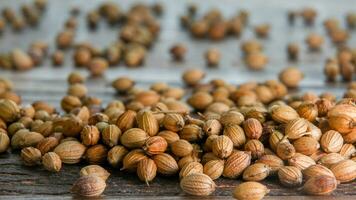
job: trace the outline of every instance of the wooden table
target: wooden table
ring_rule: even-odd
[[[121,65],[110,69],[103,78],[89,79],[87,83],[90,95],[102,97],[104,104],[116,97],[113,90],[108,85],[114,78],[123,75],[127,75],[135,79],[139,86],[148,88],[149,84],[158,81],[165,81],[172,85],[180,85],[180,73],[189,68],[201,68],[207,71],[206,81],[213,78],[222,78],[229,82],[238,84],[249,80],[260,81],[277,78],[277,73],[283,68],[291,65],[298,66],[306,75],[301,85],[300,92],[313,91],[320,93],[326,91],[334,92],[339,96],[343,95],[345,83],[326,84],[323,75],[323,66],[325,58],[334,55],[335,51],[332,44],[327,40],[320,53],[309,53],[303,43],[307,33],[314,32],[326,35],[320,23],[327,17],[335,17],[342,20],[345,13],[351,10],[352,1],[342,0],[337,1],[329,0],[317,0],[313,1],[303,0],[296,1],[274,0],[267,1],[259,0],[242,1],[226,0],[215,1],[211,0],[197,1],[202,12],[215,6],[222,10],[225,16],[230,16],[240,9],[248,9],[251,13],[251,25],[268,22],[272,24],[271,37],[262,41],[265,47],[264,51],[269,57],[270,61],[265,70],[256,72],[249,71],[241,60],[240,42],[254,37],[251,26],[244,32],[241,38],[230,38],[217,42],[210,42],[206,40],[193,41],[179,26],[178,17],[184,12],[186,3],[194,1],[185,0],[177,1],[161,0],[165,7],[165,13],[161,19],[162,31],[158,41],[150,52],[144,67],[129,69]],[[64,199],[71,198],[69,191],[72,184],[78,177],[78,172],[83,165],[77,165],[73,166],[65,165],[59,173],[50,173],[39,167],[31,168],[23,166],[19,159],[18,152],[9,152],[0,155],[0,199],[40,199],[47,198]],[[116,40],[118,28],[108,28],[106,24],[100,24],[100,28],[94,32],[88,32],[83,18],[85,12],[96,7],[102,1],[71,0],[73,1],[49,1],[49,7],[38,29],[27,29],[23,32],[14,34],[9,28],[0,38],[0,51],[7,51],[15,46],[26,50],[31,41],[39,39],[49,42],[51,51],[54,49],[53,41],[55,35],[69,15],[68,9],[74,6],[80,6],[82,11],[79,20],[79,29],[75,41],[91,41],[99,47],[107,46],[111,41]],[[15,82],[15,89],[22,97],[24,103],[28,103],[38,100],[45,100],[58,107],[60,99],[66,92],[65,78],[74,69],[69,52],[64,66],[60,68],[54,68],[47,60],[43,66],[27,72],[17,73],[6,71],[0,71],[0,76],[8,78]],[[115,198],[136,199],[140,198],[157,199],[192,199],[180,191],[177,177],[171,178],[159,177],[148,187],[137,179],[135,175],[128,174],[109,168],[112,174],[108,181],[108,186],[102,198]],[[299,9],[306,6],[312,6],[318,10],[317,25],[309,28],[304,27],[301,22],[292,27],[287,24],[286,15],[288,9]],[[265,181],[271,191],[267,199],[320,199],[315,197],[304,196],[299,190],[282,188],[276,179]],[[217,191],[209,199],[227,199],[231,197],[232,189],[241,181],[224,179],[218,179],[217,184]],[[172,62],[168,53],[168,49],[174,42],[182,42],[187,45],[189,52],[184,63]],[[216,69],[206,68],[203,56],[204,51],[210,47],[216,47],[222,51],[222,60],[220,66]],[[331,197],[321,197],[325,199],[356,199],[356,182],[340,185]],[[288,42],[298,42],[302,44],[300,61],[295,63],[287,62],[285,49]],[[29,2],[22,0],[1,0],[0,7],[9,6],[17,9],[19,2]],[[126,10],[132,2],[128,0],[117,1]],[[356,40],[353,36],[348,43],[355,45]],[[75,69],[85,74],[82,69]]]

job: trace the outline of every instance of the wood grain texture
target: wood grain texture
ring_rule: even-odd
[[[341,96],[344,91],[345,83],[325,84],[322,70],[325,58],[334,55],[335,49],[328,39],[320,53],[311,53],[307,51],[303,41],[309,32],[315,32],[325,35],[321,22],[328,17],[335,17],[342,20],[346,12],[351,11],[350,4],[354,1],[342,0],[300,0],[296,1],[274,0],[267,1],[261,0],[221,0],[217,1],[209,0],[200,1],[184,0],[177,1],[161,0],[165,8],[165,13],[160,20],[162,31],[157,42],[149,53],[144,66],[132,69],[128,69],[121,64],[108,70],[104,78],[88,79],[89,94],[103,99],[104,104],[116,97],[113,90],[108,86],[111,80],[119,76],[127,75],[135,79],[139,87],[147,87],[155,81],[165,81],[172,85],[180,85],[180,73],[189,68],[201,68],[207,71],[206,81],[213,78],[222,78],[229,82],[238,84],[249,80],[260,81],[277,78],[277,73],[283,68],[290,65],[298,66],[306,75],[301,85],[300,91],[314,91],[318,93],[329,91]],[[72,199],[68,191],[72,184],[78,178],[79,170],[85,165],[65,165],[60,173],[51,173],[46,171],[41,167],[30,168],[22,165],[18,156],[19,152],[10,152],[0,155],[0,199],[42,199],[46,198],[57,199]],[[51,52],[55,47],[53,43],[55,35],[69,15],[68,9],[78,5],[81,9],[78,32],[76,36],[76,41],[89,41],[100,47],[104,47],[117,39],[119,28],[108,28],[106,24],[102,23],[97,31],[89,32],[85,25],[84,17],[86,12],[96,7],[101,1],[74,0],[70,1],[49,1],[49,7],[38,29],[27,29],[21,33],[14,33],[8,28],[0,38],[0,51],[4,52],[14,47],[26,49],[31,42],[39,39],[49,42]],[[178,18],[185,11],[185,5],[190,2],[197,3],[202,12],[214,7],[221,9],[226,17],[233,15],[238,9],[248,9],[251,13],[251,24],[240,38],[230,38],[217,42],[210,42],[206,40],[191,40],[190,36],[180,28]],[[51,66],[48,60],[42,66],[27,72],[20,72],[0,71],[0,76],[8,78],[16,83],[15,90],[22,96],[24,104],[39,100],[44,100],[58,106],[61,98],[66,92],[65,78],[73,69],[87,74],[86,70],[73,68],[70,50],[66,55],[65,66],[58,68]],[[117,198],[124,199],[193,199],[184,195],[179,188],[178,178],[157,177],[149,188],[134,175],[109,168],[112,174],[108,181],[108,186],[102,198],[109,199]],[[254,37],[251,26],[264,22],[272,23],[271,37],[265,40],[261,40],[265,48],[264,52],[268,55],[270,60],[265,70],[256,72],[249,71],[241,60],[240,42]],[[317,26],[306,28],[300,23],[293,27],[288,26],[286,19],[286,13],[288,9],[298,9],[307,6],[312,6],[318,10]],[[267,199],[299,199],[303,200],[320,198],[303,196],[299,189],[290,189],[281,187],[275,178],[264,182],[271,191]],[[217,189],[213,196],[206,199],[230,199],[232,190],[241,181],[224,179],[220,179],[216,182]],[[206,68],[203,56],[204,51],[210,47],[216,47],[222,51],[222,60],[220,66],[216,69]],[[323,200],[356,198],[356,182],[341,184],[331,197],[322,197]],[[167,51],[174,42],[181,42],[187,45],[189,51],[184,63],[172,62]],[[286,60],[285,48],[288,42],[301,42],[301,58],[299,62],[291,63]],[[7,6],[17,9],[20,2],[31,2],[24,0],[0,0],[0,8]],[[123,0],[118,2],[125,11],[132,3],[138,1]],[[353,36],[348,43],[355,46],[356,40]],[[146,2],[152,3],[157,1],[150,0]]]

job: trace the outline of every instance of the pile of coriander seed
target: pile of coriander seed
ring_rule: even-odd
[[[317,195],[331,194],[339,184],[351,182],[356,179],[356,127],[355,82],[351,82],[344,98],[337,98],[331,93],[316,94],[308,92],[300,96],[288,94],[289,87],[277,80],[269,80],[262,83],[249,82],[238,85],[232,85],[220,79],[214,79],[204,83],[205,72],[198,70],[187,70],[182,76],[185,87],[172,87],[162,82],[153,83],[148,90],[135,87],[135,81],[127,77],[119,77],[112,82],[112,87],[121,95],[127,97],[125,101],[114,100],[103,106],[100,98],[88,95],[84,77],[75,71],[69,75],[67,95],[62,98],[60,105],[62,110],[56,110],[54,106],[42,101],[37,101],[29,105],[21,105],[10,81],[4,79],[0,79],[0,152],[19,149],[23,164],[29,166],[41,165],[47,170],[55,173],[60,171],[62,164],[73,165],[83,161],[89,165],[80,170],[79,178],[73,185],[71,192],[86,197],[100,196],[107,186],[106,181],[111,174],[104,168],[109,164],[116,170],[123,170],[137,175],[138,179],[148,185],[158,176],[177,176],[182,190],[189,195],[203,196],[212,194],[216,188],[214,180],[221,178],[240,179],[247,181],[238,185],[233,192],[235,199],[245,199],[252,196],[256,199],[262,199],[270,190],[259,182],[274,176],[278,177],[282,187],[303,188],[304,194]]]

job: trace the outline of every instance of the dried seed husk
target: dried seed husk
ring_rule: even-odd
[[[222,125],[219,121],[215,119],[210,119],[212,120],[207,120],[204,125],[203,128],[204,131],[208,136],[213,135],[219,135],[222,129]]]
[[[7,133],[11,136],[12,136],[18,131],[22,129],[25,129],[25,127],[23,123],[19,122],[14,122],[16,123],[13,123],[7,127]]]
[[[224,135],[220,135],[222,136],[219,136],[215,139],[212,142],[212,152],[217,156],[222,159],[226,158],[230,156],[233,150],[233,144],[230,138]]]
[[[121,170],[125,170],[134,171],[137,169],[138,162],[143,159],[147,158],[147,157],[142,149],[135,149],[126,154],[123,160],[123,168],[122,166]]]
[[[314,153],[311,155],[309,156],[316,162],[318,162],[321,158],[327,154],[328,153],[326,153],[320,149],[318,150]]]
[[[64,117],[56,119],[53,122],[53,130],[56,131],[62,132],[65,136],[70,137],[74,137],[79,135],[83,128],[83,124],[82,120],[77,117]]]
[[[72,110],[74,109],[82,106],[82,102],[81,101],[78,97],[74,96],[72,96],[68,95],[68,96],[63,97],[61,101],[61,107],[64,111],[68,113]]]
[[[288,163],[290,166],[294,166],[300,169],[301,170],[303,170],[311,166],[316,164],[314,160],[308,156],[299,153],[295,153],[295,154],[292,158],[288,159]]]
[[[199,162],[201,161],[200,158],[199,158],[194,155],[190,155],[183,157],[180,159],[179,159],[178,163],[179,169],[182,169],[187,163],[194,162]]]
[[[304,154],[309,156],[316,152],[319,149],[320,145],[318,141],[312,137],[306,136],[304,136],[298,139],[293,142],[293,145],[296,151],[296,152]]]
[[[246,182],[242,183],[235,187],[235,188],[233,192],[233,197],[238,200],[259,200],[263,199],[265,195],[269,193],[270,190],[264,185],[262,184],[257,182],[249,181],[250,182]]]
[[[193,94],[188,98],[187,103],[195,109],[199,110],[203,110],[207,108],[213,101],[213,97],[207,92],[199,91]]]
[[[120,139],[122,145],[123,145],[128,148],[141,148],[145,143],[146,139],[150,138],[149,137],[147,133],[141,129],[137,128],[131,128],[123,133]]]
[[[163,121],[162,123],[164,127],[165,128],[170,131],[177,132],[183,129],[183,128],[185,124],[183,117],[179,114],[166,114],[163,119]]]
[[[193,86],[197,84],[205,77],[205,73],[202,71],[198,69],[189,69],[184,72],[182,76],[183,81],[189,86]]]
[[[186,176],[181,180],[180,185],[181,189],[186,193],[197,196],[207,196],[214,192],[216,186],[213,180],[208,176],[204,174],[200,173],[194,173],[187,176]]]
[[[117,120],[116,124],[121,131],[124,132],[129,129],[133,128],[136,120],[136,112],[131,110],[128,110],[121,114]]]
[[[278,177],[281,184],[288,187],[294,187],[302,185],[303,175],[300,169],[296,167],[292,166],[283,166],[285,167],[281,167],[278,171]]]
[[[278,143],[282,140],[284,136],[281,132],[275,130],[270,134],[269,139],[269,144],[271,149],[276,152],[277,147]]]
[[[0,118],[6,122],[13,122],[19,118],[20,116],[20,110],[18,106],[14,101],[7,99],[0,99]]]
[[[104,145],[100,144],[96,144],[96,145],[89,147],[88,148],[85,153],[84,157],[88,163],[93,164],[100,164],[104,163],[107,159],[108,150],[107,149]]]
[[[162,137],[166,140],[169,145],[170,145],[175,142],[179,140],[179,135],[176,133],[171,131],[165,130],[164,131],[160,131],[157,135]]]
[[[253,159],[257,159],[264,155],[265,149],[264,150],[264,145],[258,140],[253,139],[251,140],[250,140],[245,144],[244,149],[245,151],[250,152]]]
[[[329,116],[328,114],[328,121],[330,128],[337,131],[344,135],[350,132],[354,129],[354,122],[355,120],[349,116],[345,114],[341,114],[337,115],[333,115]],[[349,112],[347,111],[346,111],[344,112]],[[329,113],[331,112],[330,110]]]
[[[218,135],[210,135],[205,141],[203,148],[205,152],[211,152],[212,150],[212,144],[215,139],[219,137]]]
[[[157,120],[153,113],[151,111],[147,110],[143,110],[139,112],[138,112],[136,117],[138,126],[140,128],[146,132],[147,132],[149,136],[154,136],[158,133],[159,129],[159,125]]]
[[[199,140],[203,138],[204,136],[204,131],[203,133],[202,128],[194,124],[188,124],[183,127],[183,128],[179,133],[180,138],[183,139],[184,139],[190,142],[194,142]]]
[[[259,158],[256,162],[257,163],[261,163],[265,164],[269,167],[271,176],[272,175],[275,174],[280,168],[284,166],[284,164],[283,160],[278,157],[279,156],[273,155],[263,155],[263,156]]]
[[[224,168],[224,160],[212,160],[204,164],[203,170],[204,174],[208,175],[212,180],[215,180],[222,176]]]
[[[318,127],[313,124],[314,123],[308,122],[308,132],[310,132],[310,135],[309,136],[314,138],[315,140],[320,141],[320,139],[322,135],[322,130]]]
[[[233,143],[233,146],[236,148],[242,147],[246,142],[246,137],[243,129],[238,125],[234,125],[230,126],[226,126],[224,129],[223,134],[228,137],[230,138]]]
[[[333,172],[331,170],[324,166],[319,164],[317,164],[309,167],[304,170],[303,171],[303,176],[305,180],[307,180],[313,177],[324,175],[330,176],[334,176]]]
[[[37,144],[36,148],[40,150],[42,155],[43,155],[48,152],[52,151],[59,143],[58,139],[54,137],[50,136],[52,137],[48,137],[43,139]]]
[[[147,154],[152,156],[153,155],[164,153],[166,151],[168,144],[164,138],[159,136],[152,136],[154,137],[150,137],[146,140],[144,145],[143,148]]]
[[[320,142],[322,148],[325,152],[330,153],[335,153],[340,151],[344,142],[342,135],[338,132],[333,130],[329,130],[322,135]]]
[[[102,167],[98,165],[89,165],[82,168],[79,173],[81,177],[83,176],[87,176],[91,175],[96,176],[101,178],[105,181],[107,180],[110,175],[110,173]]]
[[[32,132],[31,132],[26,129],[22,129],[18,131],[17,131],[13,137],[11,139],[11,147],[14,149],[18,149],[31,146],[35,146],[44,138],[40,133]]]
[[[187,141],[183,139],[181,139],[172,143],[170,147],[173,154],[179,157],[183,157],[187,156],[191,154],[193,150],[193,146]]]
[[[41,152],[37,149],[33,147],[26,147],[21,150],[21,158],[23,162],[26,166],[32,166],[39,165],[41,162]]]
[[[321,157],[318,161],[318,163],[323,165],[329,168],[334,164],[339,163],[341,161],[345,160],[345,158],[338,153],[330,153],[328,154],[327,154]]]
[[[105,181],[101,178],[97,176],[91,175],[87,176],[84,176],[79,178],[74,184],[71,190],[71,192],[72,192],[80,196],[89,197],[93,197],[100,196],[104,191],[106,187],[106,185]]]
[[[356,149],[354,145],[353,144],[349,144],[345,143],[340,150],[339,154],[347,159],[350,159],[352,155],[356,153]]]
[[[160,174],[169,176],[177,173],[179,169],[178,165],[175,159],[170,155],[166,153],[162,153],[164,154],[159,154],[154,156],[153,159],[155,162],[157,166],[157,170]]]
[[[259,181],[263,180],[269,175],[270,171],[270,169],[268,165],[261,163],[256,163],[249,166],[244,170],[243,175],[243,180],[248,181]]]
[[[309,102],[305,102],[298,106],[297,111],[300,117],[305,119],[311,122],[315,121],[318,116],[318,110],[317,106],[313,103]]]
[[[243,122],[243,126],[246,136],[250,139],[259,139],[261,137],[262,133],[262,129],[263,129],[261,124],[258,120],[253,118],[249,118]]]
[[[198,173],[203,173],[203,165],[201,163],[197,162],[192,162],[185,164],[181,169],[179,175],[180,180],[181,179],[191,174]]]
[[[285,130],[285,134],[288,139],[292,139],[292,140],[301,138],[301,137],[306,135],[310,135],[310,132],[308,132],[308,121],[302,118],[296,118],[296,119],[289,121],[286,125]]]
[[[37,132],[41,134],[46,137],[50,135],[51,133],[52,135],[53,129],[53,122],[51,121],[45,121],[45,122],[36,126],[32,126],[31,129],[31,131]]]
[[[9,136],[5,133],[0,131],[0,153],[2,153],[6,152],[10,145],[10,141]]]
[[[61,159],[63,163],[68,164],[74,164],[79,163],[85,152],[86,148],[84,145],[76,141],[67,141],[60,143],[54,150],[54,151]]]
[[[79,83],[74,83],[76,84],[71,84],[68,88],[67,93],[68,95],[75,96],[79,98],[82,98],[86,96],[88,92],[88,91],[87,87],[83,84]]]
[[[85,125],[82,130],[80,136],[81,134],[81,140],[84,145],[89,146],[97,144],[100,138],[100,133],[96,126],[89,125]]]
[[[137,174],[140,180],[143,181],[149,186],[149,182],[151,182],[156,176],[157,171],[157,167],[155,163],[152,159],[146,158],[144,158],[138,162],[137,169]]]
[[[343,134],[343,138],[345,142],[346,143],[355,143],[356,141],[356,129],[352,129],[354,130],[350,132],[344,135]]]
[[[339,162],[331,166],[330,169],[333,173],[335,175],[336,179],[342,183],[350,182],[356,179],[356,162],[355,162],[352,160],[347,159]]]
[[[273,119],[274,120],[280,123],[287,123],[292,120],[297,119],[299,116],[297,112],[291,107],[287,105],[275,105],[277,106],[273,106],[270,110],[271,110],[270,112]]]
[[[312,177],[304,184],[303,189],[304,192],[311,195],[328,195],[333,192],[336,188],[338,183],[337,184],[337,180],[333,176],[321,175],[322,176],[318,176]]]
[[[131,79],[127,77],[120,77],[116,79],[112,82],[112,86],[117,92],[121,93],[128,92],[135,84],[135,82]]]
[[[56,153],[52,152],[47,152],[49,153],[45,153],[42,157],[42,164],[45,169],[52,172],[59,172],[62,166],[62,162],[60,158]]]
[[[31,69],[34,65],[33,61],[29,55],[23,51],[19,49],[13,49],[15,50],[11,51],[11,54],[10,54],[12,62],[15,68],[15,69],[20,70],[27,70]]]
[[[128,152],[128,150],[124,147],[120,145],[119,145],[112,147],[109,151],[107,157],[107,159],[109,163],[112,167],[118,167],[120,166],[125,156]]]
[[[251,156],[249,153],[242,151],[235,151],[226,159],[223,174],[223,176],[229,178],[236,178],[250,165],[251,161]]]
[[[122,133],[121,132],[121,131],[116,125],[110,124],[103,129],[102,134],[102,139],[103,143],[109,146],[110,147],[116,146],[118,143]]]
[[[220,118],[220,123],[225,127],[231,125],[239,125],[244,121],[244,117],[240,112],[236,111],[229,111],[224,113],[223,113]]]

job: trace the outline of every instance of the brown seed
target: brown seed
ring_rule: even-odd
[[[182,44],[177,44],[173,45],[170,49],[170,52],[172,56],[173,60],[179,61],[184,60],[184,57],[187,51],[187,48]]]
[[[143,106],[152,106],[159,102],[161,96],[154,91],[150,90],[148,91],[141,91],[136,94],[135,95],[135,100],[138,102],[142,103]]]
[[[207,196],[214,192],[216,186],[213,180],[208,176],[204,174],[200,173],[194,173],[185,177],[181,180],[180,185],[181,189],[186,193],[197,196]]]
[[[224,135],[220,135],[222,136],[219,136],[215,139],[212,142],[212,152],[217,156],[223,159],[229,157],[231,154],[233,150],[233,144],[230,138]]]
[[[334,175],[332,171],[326,167],[322,165],[318,164],[317,164],[309,167],[304,170],[303,171],[303,177],[307,180],[313,177],[324,175],[330,176],[333,177]]]
[[[121,136],[121,130],[115,125],[109,125],[105,127],[102,132],[102,139],[104,143],[110,147],[112,147],[118,144],[119,140]]]
[[[110,149],[107,156],[107,159],[110,165],[114,167],[119,167],[119,166],[122,162],[125,156],[128,152],[128,150],[124,147],[120,145],[117,145]]]
[[[58,34],[56,38],[56,43],[58,48],[63,49],[69,48],[72,45],[74,37],[74,32],[70,30],[65,30],[63,31],[58,33]]]
[[[16,49],[12,51],[10,57],[11,55],[11,59],[15,68],[15,69],[20,70],[28,70],[32,68],[33,68],[34,64],[33,61],[30,56],[26,53],[19,49]]]
[[[330,170],[332,171],[336,178],[336,179],[342,183],[350,182],[356,179],[356,162],[355,162],[352,160],[347,159],[347,160],[340,161],[340,162],[335,164],[331,166]]]
[[[311,137],[307,136],[304,136],[298,139],[293,142],[293,145],[296,151],[296,152],[304,154],[309,156],[316,152],[319,148],[320,146],[319,142],[315,139]]]
[[[21,150],[21,157],[23,161],[26,166],[32,166],[39,165],[41,162],[41,152],[37,149],[33,147],[26,147]]]
[[[192,154],[187,156],[180,158],[182,159],[179,159],[178,163],[179,169],[181,169],[187,164],[191,162],[199,162],[201,161],[200,158],[196,157],[196,156]]]
[[[337,180],[332,176],[322,175],[320,176],[312,177],[305,183],[303,187],[303,191],[311,195],[328,195],[333,192],[336,188],[338,183],[337,184]]]
[[[205,73],[203,71],[196,69],[189,69],[184,72],[182,78],[185,83],[189,86],[193,86],[197,84],[205,77]]]
[[[64,111],[69,112],[74,109],[82,106],[82,104],[79,98],[77,97],[68,95],[68,96],[63,97],[61,101],[61,106]]]
[[[92,76],[102,76],[107,69],[109,64],[108,63],[104,58],[93,58],[88,64],[88,68]]]
[[[88,90],[84,84],[78,83],[74,83],[76,84],[71,84],[68,88],[67,93],[68,95],[75,96],[79,98],[83,98],[87,95],[88,91]]]
[[[168,144],[164,138],[159,136],[152,136],[154,137],[150,137],[146,140],[144,145],[143,148],[148,155],[154,155],[163,153],[166,151]]]
[[[44,137],[39,133],[35,132],[31,132],[26,129],[22,129],[18,131],[17,131],[11,139],[11,147],[14,149],[20,149],[26,147],[32,146],[36,146]]]
[[[7,134],[5,133],[0,131],[0,153],[2,153],[6,152],[10,145],[10,140]]]
[[[268,62],[268,57],[264,54],[261,52],[253,52],[248,54],[247,54],[245,58],[245,62],[250,69],[255,70],[262,70]]]
[[[253,159],[257,159],[264,155],[265,149],[264,150],[264,145],[258,140],[252,139],[254,140],[250,140],[245,144],[244,149],[246,151],[251,153]]]
[[[88,163],[93,164],[99,164],[104,163],[107,159],[108,150],[107,149],[104,145],[100,144],[96,144],[96,145],[89,147],[86,151],[84,157],[88,162]]]
[[[315,121],[315,120],[318,115],[318,109],[314,103],[313,103],[305,102],[307,103],[302,103],[297,109],[297,111],[300,117],[304,118],[309,121],[311,122]]]
[[[187,156],[191,154],[193,150],[193,146],[187,141],[183,139],[179,139],[171,144],[171,150],[173,154],[179,157],[183,157]]]
[[[179,175],[180,179],[181,179],[191,174],[199,173],[203,173],[203,165],[201,163],[197,162],[192,162],[185,164],[181,169]]]
[[[311,33],[306,39],[306,42],[308,46],[311,51],[319,51],[324,42],[324,38],[322,36],[315,33]]]
[[[262,133],[262,129],[263,129],[261,124],[258,120],[253,118],[249,118],[243,122],[243,127],[245,131],[246,136],[250,139],[259,139],[261,137]]]
[[[179,135],[176,133],[171,131],[165,130],[164,131],[160,131],[157,135],[162,137],[166,140],[169,145],[170,145],[175,142],[179,140]]]
[[[100,138],[100,133],[96,126],[93,126],[87,125],[85,126],[84,126],[82,131],[81,132],[81,139],[83,144],[87,146],[93,145],[97,144]]]
[[[105,181],[101,178],[97,176],[91,175],[87,176],[84,176],[79,178],[74,184],[71,190],[74,193],[81,196],[88,197],[93,197],[100,196],[104,191],[106,187],[106,185]]]
[[[341,134],[340,133],[336,131],[331,130],[324,133],[321,138],[320,143],[323,150],[328,153],[335,153],[340,151],[342,147],[344,141]]]
[[[243,121],[244,123],[244,117],[240,112],[236,111],[230,111],[222,114],[220,120],[219,120],[224,127],[234,125],[240,125]]]
[[[182,130],[185,124],[183,117],[179,114],[166,114],[164,118],[162,123],[164,127],[168,130],[175,132]]]
[[[124,132],[129,129],[133,128],[134,125],[136,120],[136,112],[131,110],[128,110],[121,114],[117,120],[116,124],[119,128],[120,130]]]
[[[286,105],[281,105],[279,106],[273,106],[271,109],[271,115],[274,120],[281,123],[286,123],[290,121],[298,118],[299,116],[297,112],[291,107]]]
[[[265,195],[269,193],[270,190],[265,186],[262,184],[257,182],[249,181],[250,182],[246,182],[242,183],[235,187],[234,191],[233,192],[233,197],[238,200],[259,200],[263,199]]]
[[[60,66],[62,65],[64,61],[64,57],[65,57],[63,52],[60,50],[56,50],[52,55],[52,64],[55,66]]]
[[[243,180],[248,181],[259,181],[263,180],[269,175],[270,171],[270,169],[268,165],[261,163],[256,163],[249,166],[244,170],[243,175]]]
[[[285,133],[288,139],[296,139],[301,138],[301,137],[306,135],[310,135],[310,132],[308,132],[308,121],[302,118],[297,118],[287,123],[285,129]]]
[[[286,139],[282,139],[278,144],[276,150],[277,155],[283,160],[286,160],[292,158],[295,154],[295,149],[293,145]]]
[[[54,137],[48,137],[43,139],[37,144],[36,148],[40,150],[42,155],[43,155],[48,152],[52,151],[59,143],[58,139]]]
[[[153,180],[156,177],[157,167],[155,163],[152,159],[146,158],[144,158],[138,162],[137,169],[137,174],[140,180],[146,182],[147,185],[149,185],[149,182]]]
[[[20,116],[20,110],[17,104],[11,100],[5,99],[1,99],[0,102],[0,118],[6,122],[13,122],[19,118]]]
[[[56,153],[52,152],[48,152],[47,154],[46,152],[42,158],[42,164],[45,169],[52,172],[59,172],[62,166],[62,162],[60,158]]]
[[[277,147],[278,143],[282,140],[284,136],[281,132],[275,130],[270,134],[269,139],[269,145],[272,150],[276,152]]]
[[[116,79],[112,82],[112,86],[117,92],[121,93],[128,92],[135,84],[135,82],[131,79],[127,77],[120,77]]]
[[[160,174],[169,176],[177,173],[179,169],[178,165],[176,161],[171,155],[164,153],[163,154],[159,154],[154,156],[153,159],[155,162],[157,166],[157,169]]]
[[[221,124],[218,120],[214,119],[210,120],[207,120],[204,125],[203,128],[204,131],[208,136],[213,135],[219,135],[219,133],[220,133],[222,129],[222,125]]]
[[[311,166],[316,164],[314,160],[308,156],[299,153],[295,153],[293,157],[289,159],[288,160],[288,164],[292,166],[294,166],[300,169],[301,170],[303,170]]]
[[[246,143],[246,137],[243,129],[238,125],[232,125],[230,126],[226,126],[224,129],[223,134],[231,139],[232,142],[234,147],[238,148],[242,146]]]
[[[157,120],[152,112],[148,110],[143,110],[139,112],[138,112],[136,117],[138,126],[140,128],[146,132],[147,132],[149,136],[153,136],[157,134],[159,130],[159,125]]]
[[[204,136],[204,132],[203,132],[201,127],[197,125],[193,124],[188,124],[183,127],[184,128],[180,131],[179,135],[181,139],[184,139],[190,142],[194,142],[199,140],[203,138]]]
[[[121,170],[123,170],[136,171],[137,167],[139,161],[147,157],[142,149],[135,149],[126,154],[123,160],[123,166]]]
[[[280,168],[284,166],[284,161],[275,155],[263,155],[263,156],[259,158],[256,162],[257,163],[261,163],[265,164],[269,167],[270,171],[270,174],[275,174]]]
[[[67,141],[59,144],[54,150],[54,151],[61,159],[63,163],[70,164],[75,164],[79,162],[80,162],[81,159],[85,152],[86,148],[84,145],[76,141]]]
[[[110,175],[110,173],[102,167],[98,165],[90,165],[83,167],[79,172],[81,177],[86,176],[92,175],[95,176],[102,178],[105,182],[107,180]]]
[[[219,50],[214,48],[211,48],[207,50],[204,55],[205,58],[208,66],[217,66],[219,64],[220,60],[221,57],[220,52]]]
[[[294,67],[287,67],[279,73],[279,80],[288,87],[291,88],[299,87],[298,86],[300,81],[304,78],[304,74],[298,69]]]
[[[196,92],[189,97],[187,101],[189,105],[190,105],[194,108],[198,110],[203,110],[207,108],[213,101],[213,97],[207,92],[200,91]]]
[[[330,153],[328,154],[327,154],[323,156],[319,159],[318,163],[323,165],[329,168],[334,164],[339,163],[341,161],[345,160],[345,158],[338,153]]]
[[[141,129],[137,128],[131,128],[123,133],[120,139],[121,142],[125,147],[130,148],[138,148],[142,147],[145,143],[146,139],[150,138],[149,137],[147,133]]]
[[[281,167],[278,171],[278,176],[280,181],[282,185],[289,187],[294,187],[302,185],[303,175],[300,169],[296,167],[292,166],[283,166],[285,167]]]
[[[341,156],[345,157],[346,159],[350,159],[352,155],[356,153],[356,149],[354,145],[345,143],[340,150],[340,152],[339,152]]]
[[[251,156],[249,153],[242,151],[237,151],[235,152],[234,152],[229,156],[225,162],[225,168],[224,166],[223,176],[229,178],[235,178],[239,176],[245,169],[245,168],[249,166],[251,162]]]

